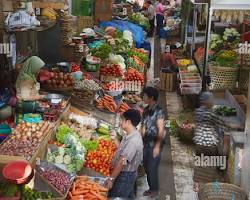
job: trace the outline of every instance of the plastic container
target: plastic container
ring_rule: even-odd
[[[78,81],[82,80],[83,73],[80,71],[75,72],[71,73],[74,80]]]
[[[24,161],[15,161],[8,164],[3,168],[2,173],[5,179],[11,182],[16,184],[20,184],[25,183],[27,179],[28,179],[32,172],[32,168],[31,168],[30,164]]]
[[[91,16],[93,13],[93,1],[91,0],[72,0],[72,15],[77,16]]]

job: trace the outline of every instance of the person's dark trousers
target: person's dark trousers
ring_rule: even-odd
[[[159,14],[157,14],[156,17],[157,25],[157,29],[156,33],[159,37],[160,31],[163,27],[164,16]]]
[[[160,161],[161,159],[161,152],[160,155],[158,157],[154,158],[153,157],[153,145],[148,144],[144,144],[143,157],[143,163],[145,171],[147,176],[147,180],[149,187],[150,190],[153,191],[159,191],[159,173],[158,175]]]
[[[108,195],[110,198],[113,197],[118,197],[125,198],[134,199],[134,187],[137,177],[137,171],[135,172],[121,172],[119,176],[115,179],[112,189],[110,190]]]
[[[148,33],[148,37],[152,37],[154,32],[154,26],[155,18],[151,20],[149,20],[150,25],[150,29]]]

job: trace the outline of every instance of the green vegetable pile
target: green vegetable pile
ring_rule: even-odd
[[[126,65],[129,67],[131,67],[142,73],[143,71],[144,73],[144,68],[140,67],[132,58],[128,58],[126,61]]]
[[[87,151],[92,151],[96,150],[97,147],[97,143],[99,142],[92,140],[81,140],[81,144],[85,147]]]
[[[18,191],[18,189],[17,185],[13,184],[7,184],[1,183],[0,186],[0,197],[15,197]]]
[[[64,143],[65,137],[67,134],[71,132],[71,130],[68,125],[62,124],[64,125],[60,125],[57,130],[56,137],[57,141],[62,144]]]
[[[34,189],[30,189],[29,187],[25,186],[24,185],[21,189],[21,200],[25,200],[40,199],[51,199],[53,196],[54,195],[50,192],[38,192],[38,191]]]
[[[78,135],[74,133],[73,132],[67,125],[63,124],[64,125],[60,125],[57,131],[56,135],[57,141],[65,145],[62,147],[58,147],[56,151],[52,151],[51,149],[48,149],[47,154],[47,161],[52,163],[61,164],[65,165],[68,172],[72,173],[80,171],[82,167],[85,160],[85,156],[86,150],[84,146],[81,143]]]
[[[129,41],[123,38],[115,38],[114,41],[115,39],[115,43],[114,52],[117,54],[124,53],[128,53],[126,52],[130,49],[129,45]]]
[[[231,50],[223,50],[219,51],[216,55],[215,53],[215,62],[216,62],[218,66],[227,67],[237,67],[238,55],[237,53]]]
[[[140,26],[146,31],[148,31],[150,27],[150,24],[148,18],[147,18],[143,15],[140,13],[133,13],[133,14],[129,16],[129,21],[136,24]]]
[[[97,57],[101,59],[101,60],[105,60],[105,59],[109,58],[109,54],[112,52],[112,47],[109,45],[105,43],[106,44],[103,44],[99,47],[91,49],[90,51],[92,55]]]
[[[217,51],[218,50],[223,46],[223,41],[220,35],[218,34],[213,34],[211,35],[210,44],[210,49],[213,50]]]
[[[219,115],[224,116],[236,116],[237,114],[237,112],[235,108],[229,106],[219,105],[215,105],[213,108],[214,112]]]
[[[141,61],[146,64],[149,60],[148,56],[147,55],[136,51],[132,49],[131,48],[128,52],[129,57],[130,56],[134,56],[133,55],[138,57],[138,59],[139,57]]]

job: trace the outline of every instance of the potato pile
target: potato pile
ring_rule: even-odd
[[[43,121],[40,122],[35,124],[36,123],[31,123],[21,122],[16,128],[13,132],[11,136],[1,144],[0,149],[1,154],[6,155],[17,156],[21,156],[25,158],[29,161],[32,157],[38,148],[40,143],[41,143],[44,138],[48,133],[50,129],[50,125],[49,122]]]
[[[46,83],[49,87],[58,88],[69,87],[73,87],[74,84],[73,79],[70,73],[56,72],[51,72],[51,76],[50,80],[47,80]]]
[[[140,95],[132,94],[126,94],[124,97],[124,101],[130,104],[135,104],[142,101],[142,99],[138,96]]]

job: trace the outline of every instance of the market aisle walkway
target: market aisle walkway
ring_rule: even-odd
[[[176,200],[175,186],[174,182],[173,165],[172,157],[171,152],[171,147],[170,138],[168,134],[167,139],[167,144],[164,146],[162,154],[162,159],[160,165],[159,173],[160,181],[160,194],[159,199],[162,200],[167,200],[171,199],[172,200]],[[160,58],[162,50],[162,43],[164,43],[165,42],[159,39],[155,39],[154,46],[154,76],[155,78],[159,78],[160,72]],[[160,92],[160,97],[159,102],[160,106],[165,109],[166,113],[167,111],[167,104],[166,93],[163,91]]]
[[[170,136],[171,145],[171,149],[173,161],[173,165],[174,179],[176,194],[176,200],[197,200],[197,195],[193,190],[194,159],[192,146],[188,146],[184,144],[181,143],[177,138]],[[181,98],[182,97],[178,96],[176,92],[171,92],[173,93],[166,93],[168,113],[169,117],[169,119],[176,119],[178,116],[181,111],[182,113],[183,108]]]
[[[171,153],[170,137],[168,135],[167,141],[169,142],[165,146],[162,153],[162,158],[159,171],[160,181],[160,194],[158,199],[161,200],[176,200],[175,187],[174,181],[173,166],[172,158]],[[147,79],[148,77],[148,83],[154,79],[155,78],[159,78],[160,70],[160,62],[161,48],[161,44],[162,42],[158,39],[151,39],[152,53],[151,60],[152,58],[151,66],[148,72]],[[151,198],[147,198],[142,196],[143,192],[148,189],[147,181],[145,176],[141,178],[140,178],[138,182],[138,185],[137,200],[145,200],[149,199],[154,200]],[[159,103],[163,109],[164,108],[166,112],[167,111],[166,102],[166,93],[162,91],[160,94]]]

